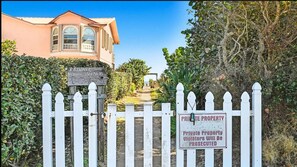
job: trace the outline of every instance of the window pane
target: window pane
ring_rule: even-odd
[[[77,35],[64,35],[64,39],[76,39],[77,37]]]
[[[53,35],[57,35],[58,33],[58,28],[55,28],[53,32]]]
[[[76,28],[72,27],[66,27],[68,28],[64,29],[64,34],[77,34],[77,32]]]
[[[90,28],[85,28],[84,31],[84,35],[93,36],[94,36],[94,31]]]
[[[58,40],[54,40],[53,42],[54,46],[56,44],[58,44]]]
[[[77,39],[64,39],[64,44],[77,44]]]

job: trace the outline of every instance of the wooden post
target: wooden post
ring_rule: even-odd
[[[179,167],[183,167],[184,165],[184,150],[180,149],[179,146],[179,118],[178,114],[183,113],[184,113],[184,86],[180,83],[179,83],[176,88],[177,92],[176,93],[176,166]]]
[[[52,141],[52,120],[51,116],[52,110],[52,101],[51,86],[47,83],[43,85],[42,90],[43,91],[42,96],[42,119],[43,139],[43,166],[46,167],[51,167],[53,166]]]
[[[98,141],[98,145],[99,155],[98,153],[99,164],[102,164],[104,167],[104,163],[105,157],[104,159],[105,145],[105,141],[104,124],[104,98],[105,100],[104,93],[104,86],[97,86],[98,110],[97,110],[99,115],[98,116],[98,132],[99,130],[98,136],[99,140]]]
[[[254,167],[258,166],[262,166],[262,100],[261,85],[257,82],[253,85],[252,90],[253,88],[252,99],[252,105],[253,115],[254,113],[252,120],[253,123],[252,128],[252,153],[252,166]]]
[[[96,95],[97,95],[96,91],[96,87],[95,83],[92,82],[89,86],[88,89],[89,89],[88,96],[88,102],[89,118],[88,116],[89,123],[88,128],[89,134],[89,167],[97,167],[97,126],[97,110]]]
[[[72,134],[74,134],[73,130],[74,132],[73,127],[73,117],[70,117],[70,139],[71,137],[70,144],[71,149],[70,147],[71,163],[75,162],[74,161],[74,150],[73,152],[74,144],[74,135]],[[76,90],[76,86],[70,86],[69,89],[69,95],[73,95],[72,96],[75,94]],[[71,111],[75,110],[73,109],[73,105],[74,99],[73,98],[69,98],[70,102],[70,111]]]

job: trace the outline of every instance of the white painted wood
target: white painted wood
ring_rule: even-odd
[[[196,109],[196,97],[194,93],[194,92],[191,91],[188,95],[187,100],[187,113],[191,113],[195,111]],[[187,167],[192,167],[196,166],[196,149],[188,149],[187,152]]]
[[[231,94],[228,92],[226,92],[223,98],[224,100],[223,106],[223,110],[226,114],[227,124],[226,122],[227,129],[226,127],[227,139],[227,148],[223,149],[223,166],[226,167],[231,167],[232,165],[232,101],[231,103],[232,98]]]
[[[205,113],[209,113],[214,112],[214,97],[212,93],[210,92],[209,91],[206,95],[205,100],[206,98],[205,109]],[[206,148],[208,149],[205,149],[205,166],[209,167],[213,167],[214,165],[214,149],[210,148]]]
[[[143,159],[144,165],[146,167],[152,167],[153,165],[153,154],[152,150],[153,146],[153,140],[152,127],[153,129],[152,122],[152,103],[148,102],[144,103],[144,129],[143,133],[144,137],[143,136],[144,142],[143,141],[144,146],[144,161]]]
[[[67,117],[73,117],[74,116],[73,111],[64,111],[64,115],[65,119]],[[88,110],[83,110],[82,113],[83,116],[88,116],[89,115]],[[55,113],[53,112],[51,112],[51,117],[54,118],[55,117]]]
[[[59,92],[56,96],[55,99],[56,103],[55,101],[55,141],[56,159],[56,166],[66,167],[65,166],[65,138],[64,117],[64,104],[63,100],[64,100],[63,94]]]
[[[90,115],[93,113],[97,114],[97,97],[96,86],[94,82],[91,82],[88,88],[89,89],[88,96],[88,101],[89,117],[88,115],[89,121],[88,129],[89,137],[89,160],[88,158],[89,163],[89,167],[97,167],[97,115]]]
[[[125,114],[126,112],[125,127],[125,166],[128,167],[134,167],[134,121],[134,105],[132,104],[126,104],[126,109]]]
[[[134,112],[134,118],[143,118],[144,116],[144,112],[140,111],[136,111],[138,112]],[[116,115],[117,118],[125,118],[126,113],[124,112],[117,112]],[[154,117],[161,117],[162,115],[162,111],[154,111],[152,115]],[[170,111],[170,115],[173,116],[173,111]]]
[[[42,94],[42,118],[43,138],[43,166],[46,167],[52,167],[53,165],[52,146],[52,120],[51,116],[52,106],[52,101],[51,86],[47,83],[43,85],[42,89],[43,93]]]
[[[108,127],[107,136],[107,167],[116,167],[116,145],[117,145],[116,141],[117,137],[116,132],[117,132],[116,127],[116,111],[117,109],[115,104],[108,104],[108,109],[107,113],[108,119],[107,129]]]
[[[78,91],[74,96],[74,102],[73,106],[74,112],[73,124],[74,128],[74,167],[83,167],[84,165],[83,160],[84,162],[83,147],[83,117],[82,112],[83,108],[82,101],[82,96]]]
[[[153,119],[152,114],[153,116],[153,108],[152,103],[148,102],[144,103],[144,109],[143,128],[143,145],[144,153],[143,162],[144,166],[153,166],[153,132],[153,125],[152,123]]]
[[[171,143],[170,128],[171,128],[170,123],[171,123],[170,120],[171,115],[170,114],[170,103],[162,103],[162,114],[163,112],[162,119],[162,167],[170,167],[171,165],[171,156],[170,152],[171,147]]]
[[[241,137],[241,167],[250,167],[250,117],[249,113],[250,108],[250,104],[249,100],[250,98],[247,92],[244,92],[241,97],[241,135],[240,133]]]
[[[253,89],[252,98],[252,108],[254,116],[253,115],[252,122],[253,126],[252,127],[252,148],[252,166],[255,167],[262,166],[262,109],[261,111],[262,107],[261,86],[257,81],[253,86],[252,89]]]
[[[184,111],[184,88],[182,84],[180,83],[179,82],[176,88],[177,92],[176,93],[176,127],[176,166],[179,167],[184,167],[184,150],[180,149],[179,146],[179,121],[178,114],[183,113]]]

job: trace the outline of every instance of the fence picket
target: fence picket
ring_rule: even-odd
[[[187,104],[187,111],[188,113],[192,113],[192,112],[196,111],[196,98],[195,94],[192,91],[188,94],[187,101],[188,99]],[[196,166],[196,149],[188,149],[187,152],[187,167],[191,167]]]
[[[83,162],[84,158],[83,151],[83,117],[82,113],[83,109],[82,102],[82,96],[78,91],[74,96],[73,112],[74,116],[73,120],[75,132],[74,130],[74,167],[82,167],[84,166]]]
[[[241,167],[250,167],[250,104],[249,100],[250,98],[247,92],[244,92],[241,97],[241,118],[241,135],[240,133],[241,138],[241,142],[240,146],[241,150]]]
[[[51,116],[52,106],[52,101],[51,86],[47,83],[43,85],[42,89],[43,93],[42,94],[42,118],[43,138],[43,166],[46,167],[52,167],[53,165],[52,145],[52,120]]]
[[[117,139],[116,136],[117,136],[116,133],[117,132],[116,127],[116,111],[117,109],[115,104],[108,104],[108,122],[107,143],[107,163],[108,167],[116,167],[116,144],[117,146],[116,139]]]
[[[214,112],[214,97],[212,93],[210,92],[209,91],[206,95],[205,100],[206,98],[205,107],[205,113],[210,113]],[[208,149],[205,149],[205,166],[209,167],[213,167],[214,165],[214,149],[210,148],[206,148]]]
[[[63,94],[59,92],[56,96],[55,99],[56,100],[55,105],[55,141],[56,159],[56,166],[60,167],[65,167],[65,138],[64,117],[64,104],[63,100],[64,100]]]
[[[252,162],[252,166],[255,167],[262,166],[262,122],[262,110],[261,112],[262,106],[261,89],[262,89],[259,83],[256,82],[253,86],[252,89],[253,89],[252,98],[252,104],[253,116],[254,114],[252,121],[253,119],[252,136],[253,136],[252,143],[253,148],[252,151],[252,157],[253,161]]]
[[[231,167],[232,165],[232,101],[231,103],[232,98],[231,94],[228,92],[226,92],[224,96],[223,110],[226,114],[227,123],[226,127],[227,126],[226,130],[227,136],[227,148],[223,149],[223,166],[226,167]]]
[[[132,104],[126,104],[125,127],[125,166],[128,167],[134,167],[134,121],[134,105]]]
[[[171,166],[170,161],[171,163],[171,157],[170,151],[171,145],[170,130],[168,129],[172,128],[170,126],[170,103],[162,103],[162,167],[169,167]]]
[[[144,157],[144,166],[146,167],[150,167],[154,164],[152,164],[153,160],[153,154],[152,150],[153,146],[152,144],[153,144],[152,138],[153,140],[152,127],[152,103],[148,102],[144,103],[144,129],[143,133],[144,137]]]
[[[184,88],[182,84],[180,83],[179,82],[176,88],[177,92],[176,93],[176,166],[179,167],[183,167],[184,165],[184,150],[183,150],[179,148],[179,121],[178,114],[183,113],[184,113]]]
[[[89,122],[88,126],[89,136],[89,167],[96,167],[97,165],[97,115],[91,115],[93,114],[97,114],[97,97],[96,86],[94,82],[93,82],[89,85],[88,90],[89,88],[88,99],[89,117],[88,115]]]

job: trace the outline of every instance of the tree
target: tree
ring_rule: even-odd
[[[12,40],[6,40],[2,42],[1,43],[1,54],[4,55],[12,55],[16,53],[17,52],[16,47],[16,42]]]
[[[297,22],[297,3],[295,2],[233,2],[200,2],[196,1],[189,4],[194,12],[194,18],[188,21],[193,27],[183,32],[187,37],[188,46],[195,55],[193,56],[196,60],[190,62],[204,69],[202,77],[204,82],[202,87],[205,91],[210,88],[209,85],[214,85],[214,89],[218,87],[224,91],[241,92],[252,86],[253,82],[258,81],[267,88],[265,93],[271,97],[265,96],[269,99],[273,98],[272,90],[275,84],[271,82],[280,69],[279,67],[286,64],[293,68],[285,70],[294,70],[293,64],[297,62],[296,52],[297,24],[291,24]],[[285,76],[293,82],[290,78],[296,78],[293,76]]]
[[[145,62],[145,61],[138,59],[130,59],[129,62],[121,64],[116,70],[120,72],[124,72],[129,73],[132,75],[132,82],[136,85],[136,89],[139,89],[143,87],[144,81],[144,76],[148,74],[151,67],[148,67]]]
[[[201,76],[201,90],[205,92],[209,90],[221,97],[225,91],[230,91],[233,96],[233,108],[239,108],[240,104],[240,96],[243,91],[250,90],[254,82],[259,81],[262,87],[264,114],[264,136],[268,138],[266,143],[272,143],[279,139],[279,136],[272,140],[268,139],[272,136],[281,134],[287,138],[296,138],[297,118],[297,33],[297,2],[277,1],[242,2],[216,1],[209,1],[205,2],[197,1],[191,1],[190,4],[194,17],[188,21],[192,27],[182,32],[186,35],[188,49],[192,54],[189,67],[198,66],[202,69]],[[297,155],[285,147],[274,150],[264,147],[271,153],[276,150],[275,155],[282,155],[272,160],[267,158],[268,166],[289,166],[297,163]],[[296,142],[291,145],[297,145]],[[293,155],[288,157],[285,155]]]

